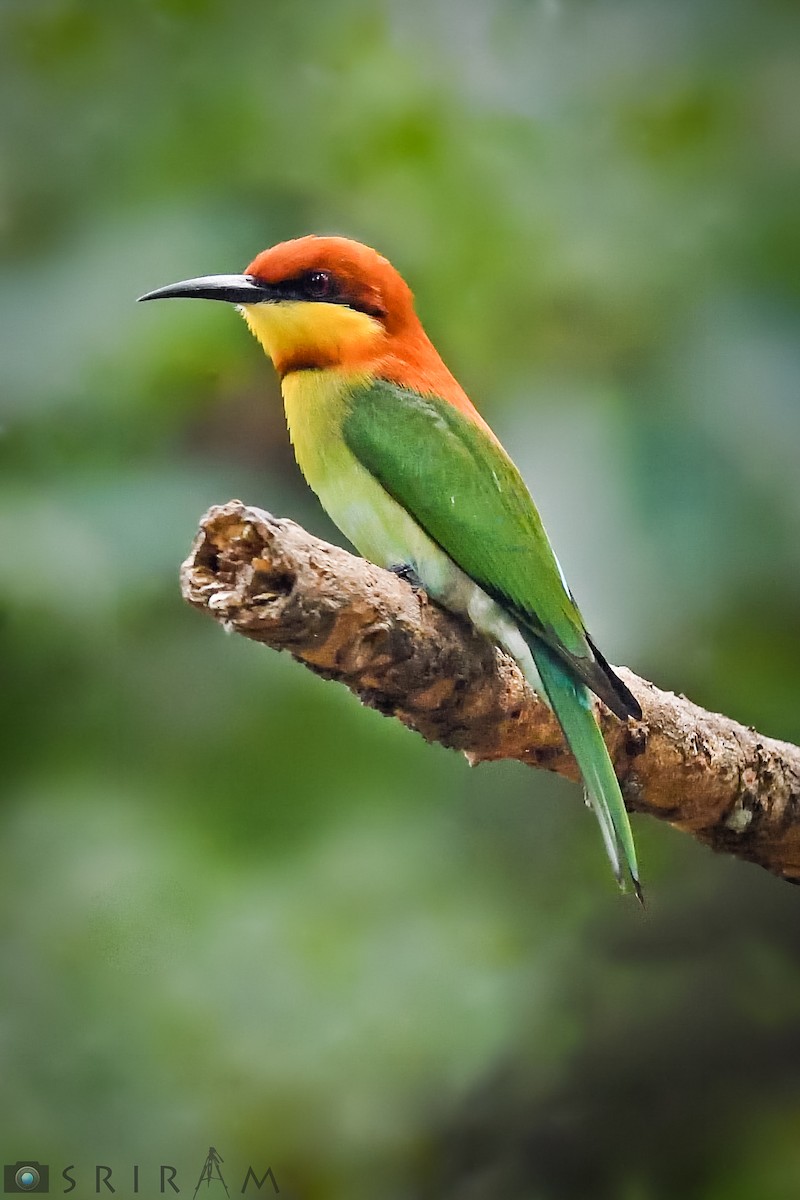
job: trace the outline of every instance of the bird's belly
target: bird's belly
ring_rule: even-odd
[[[457,590],[456,577],[468,578],[428,536],[410,514],[390,496],[377,480],[366,471],[350,453],[346,451],[347,462],[340,461],[335,472],[317,481],[309,480],[324,507],[336,524],[364,557],[382,567],[408,565],[413,569],[431,595],[447,605],[450,592]]]

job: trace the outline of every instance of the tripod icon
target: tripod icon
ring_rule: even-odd
[[[204,1181],[209,1188],[213,1178],[219,1179],[225,1189],[226,1195],[230,1195],[219,1165],[224,1161],[213,1146],[210,1146],[205,1162],[193,1194],[196,1198],[198,1190]]]

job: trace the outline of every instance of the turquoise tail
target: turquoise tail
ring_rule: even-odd
[[[643,902],[634,842],[619,783],[593,712],[589,693],[586,687],[572,678],[561,663],[545,644],[531,637],[529,643],[546,693],[580,770],[589,800],[598,820],[608,856],[618,884],[626,891],[626,870],[638,899]]]

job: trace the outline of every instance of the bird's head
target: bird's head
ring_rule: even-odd
[[[390,351],[392,343],[418,327],[411,291],[399,273],[376,251],[351,239],[310,235],[276,245],[258,255],[241,275],[208,276],[183,281],[146,294],[141,300],[188,297],[226,301],[237,306],[282,376],[296,370],[365,364]]]

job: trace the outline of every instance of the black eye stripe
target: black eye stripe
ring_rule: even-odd
[[[367,299],[347,292],[332,273],[321,270],[302,273],[304,274],[268,286],[275,300],[320,302],[340,304],[378,319],[383,319],[386,315],[386,310],[379,304],[374,303]],[[324,285],[320,283],[312,284],[312,278],[322,275],[326,281]]]

